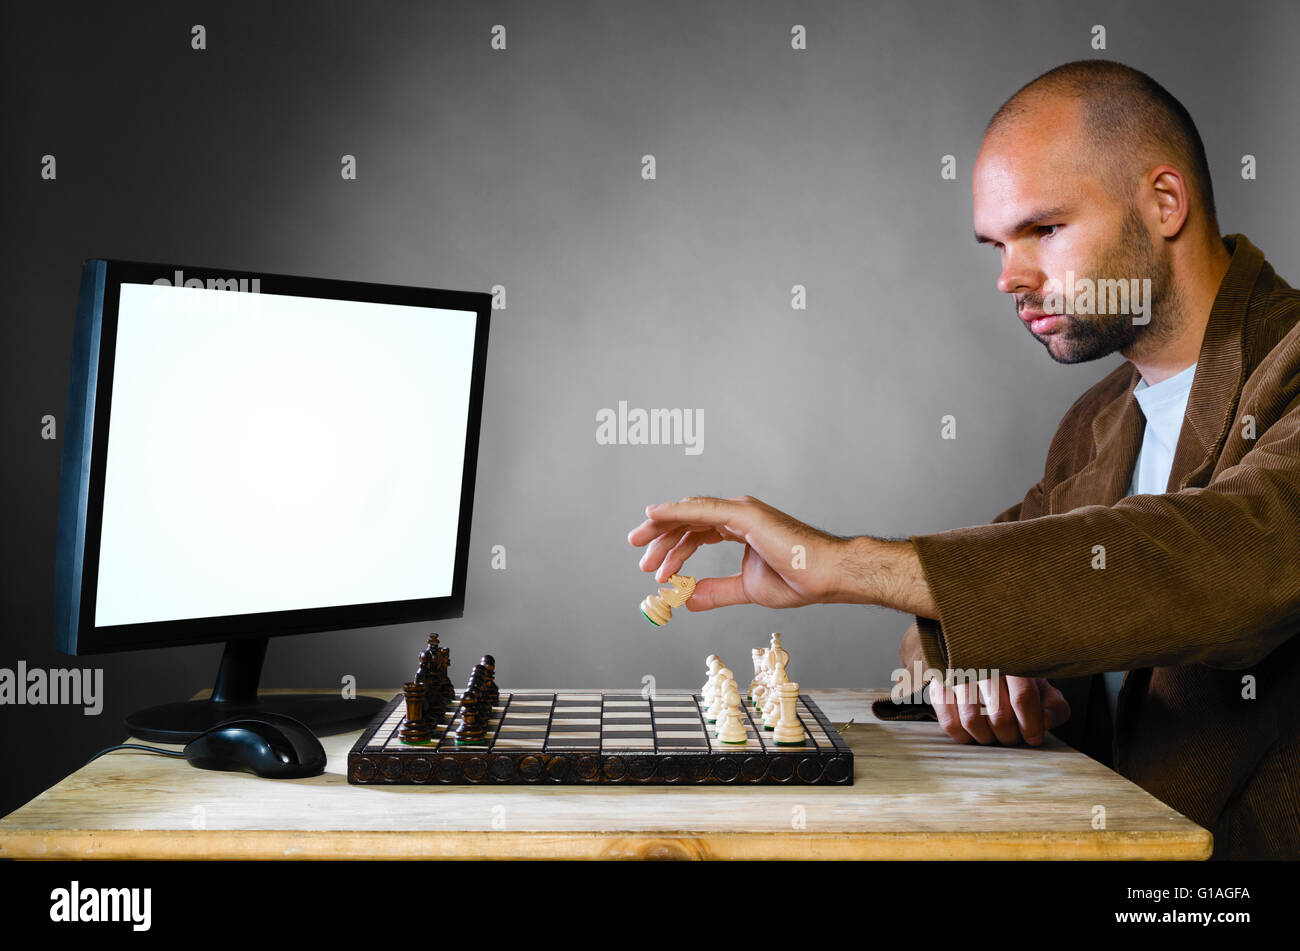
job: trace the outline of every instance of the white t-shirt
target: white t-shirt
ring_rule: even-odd
[[[1162,494],[1166,492],[1173,460],[1197,363],[1152,387],[1141,378],[1133,391],[1146,421],[1142,444],[1127,494]],[[1118,694],[1125,671],[1104,673],[1107,697],[1113,725],[1115,721]]]

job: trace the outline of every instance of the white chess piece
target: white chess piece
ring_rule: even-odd
[[[775,725],[773,739],[778,745],[797,745],[805,742],[805,734],[796,712],[799,684],[787,682],[779,687],[780,699],[780,719]]]
[[[778,663],[788,668],[790,655],[788,651],[783,648],[781,641],[782,635],[778,632],[771,633],[771,644],[767,651],[771,666],[773,670]]]
[[[658,594],[649,596],[642,601],[640,608],[644,616],[654,625],[662,626],[668,623],[672,615],[672,608],[680,607],[690,599],[696,587],[695,577],[673,574],[669,580],[673,588],[658,588]]]
[[[735,690],[731,684],[727,684],[718,697],[718,710],[713,731],[716,737],[721,732],[727,721],[733,717],[736,713],[730,700],[732,694]]]
[[[706,717],[714,724],[712,732],[716,735],[721,730],[726,720],[730,715],[730,706],[727,702],[728,689],[729,685],[724,684],[717,694],[714,702],[706,712]]]
[[[764,671],[764,656],[766,652],[766,648],[755,648],[751,651],[754,669],[754,676],[748,691],[748,696],[753,697],[755,688],[761,681],[762,675]]]
[[[743,724],[742,718],[743,714],[738,687],[733,684],[728,687],[725,696],[726,705],[723,712],[724,719],[719,722],[717,737],[721,742],[732,744],[739,744],[747,742],[748,734]]]
[[[763,709],[763,723],[765,727],[775,727],[779,716],[781,687],[789,682],[784,663],[780,655],[776,656],[767,691],[765,692]],[[774,656],[769,651],[769,657]]]
[[[763,662],[756,690],[753,694],[755,707],[760,713],[767,705],[773,681],[774,668],[777,658],[774,652],[764,649]]]
[[[715,697],[707,712],[707,717],[710,722],[716,722],[725,705],[724,700],[728,684],[734,684],[734,678],[729,668],[722,667],[718,672],[715,684]]]
[[[708,677],[701,691],[701,695],[710,705],[713,701],[716,691],[717,673],[723,666],[718,655],[712,653],[707,659]]]
[[[714,724],[713,731],[715,736],[718,736],[729,721],[732,716],[731,712],[728,708],[724,707],[719,714]]]

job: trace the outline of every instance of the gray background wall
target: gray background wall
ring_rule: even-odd
[[[94,719],[75,708],[0,707],[0,812],[7,812],[122,735],[123,714],[210,685],[221,647],[213,645],[70,660],[53,649],[52,590],[60,443],[39,438],[42,415],[63,417],[79,263],[92,255],[474,290],[506,286],[508,308],[494,313],[465,619],[273,641],[263,684],[395,686],[410,673],[424,631],[439,629],[462,681],[473,658],[492,650],[507,683],[635,687],[649,673],[664,687],[701,683],[705,655],[715,650],[739,667],[772,630],[784,631],[794,677],[809,686],[887,684],[907,617],[879,608],[831,606],[782,613],[748,606],[687,615],[656,631],[636,611],[653,586],[625,538],[647,504],[692,494],[753,495],[831,532],[905,536],[982,522],[1019,499],[1040,474],[1048,442],[1065,408],[1121,358],[1068,367],[1053,363],[995,288],[996,253],[973,244],[969,172],[988,115],[1021,84],[1060,62],[1100,54],[1147,70],[1187,105],[1206,140],[1224,232],[1246,232],[1285,277],[1300,274],[1295,231],[1300,130],[1296,4],[1004,2],[697,2],[5,5],[0,23],[3,340],[3,553],[0,667],[104,667],[106,705]],[[598,446],[594,436],[598,408],[629,406],[704,409],[704,453],[687,456],[680,446]],[[737,570],[738,547],[700,552],[687,567],[700,577]],[[1245,183],[1238,172],[1244,152],[1258,156],[1259,180]],[[340,156],[357,155],[358,180],[341,180]],[[791,310],[791,285],[807,285],[809,309]],[[792,24],[807,26],[808,50],[790,50]],[[957,156],[958,181],[940,180],[943,154]],[[207,51],[189,48],[193,23],[207,26]],[[940,439],[940,417],[956,414],[958,439]],[[1091,25],[1107,27],[1107,50],[1089,48]],[[490,29],[505,24],[509,49],[492,51]],[[658,180],[640,179],[644,153],[656,155]],[[41,180],[40,160],[56,155],[58,180]],[[507,570],[490,569],[491,547],[506,547]]]

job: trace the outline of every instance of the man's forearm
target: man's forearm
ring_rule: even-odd
[[[913,544],[908,540],[891,540],[861,536],[844,540],[840,549],[840,582],[837,592],[829,600],[838,603],[874,604],[925,617],[938,618],[938,612],[930,587]]]

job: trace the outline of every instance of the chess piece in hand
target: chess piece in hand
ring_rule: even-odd
[[[744,546],[740,572],[728,577],[699,579],[686,609],[694,612],[727,605],[751,603],[774,608],[789,608],[836,600],[841,588],[842,552],[847,540],[815,529],[752,497],[744,496],[730,499],[691,497],[676,503],[648,506],[647,519],[627,536],[633,546],[648,546],[639,564],[643,571],[655,571],[658,582],[667,581],[701,545],[732,541]]]

